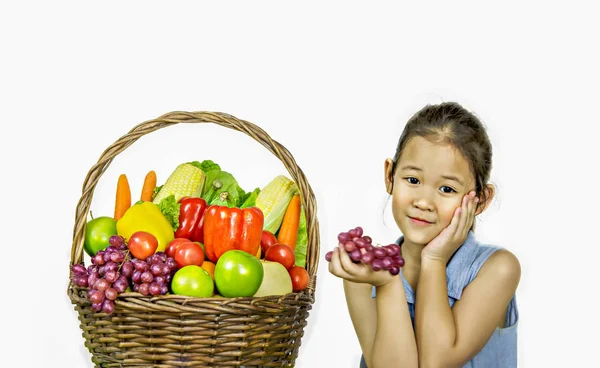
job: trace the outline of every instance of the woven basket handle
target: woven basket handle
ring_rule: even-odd
[[[98,161],[90,170],[85,179],[82,190],[82,195],[77,205],[70,264],[82,263],[86,222],[94,190],[100,178],[115,157],[144,135],[165,127],[181,123],[211,123],[242,132],[255,139],[281,160],[300,190],[301,201],[306,211],[308,238],[306,267],[310,277],[309,287],[314,288],[315,278],[318,266],[318,259],[320,247],[319,236],[319,226],[316,211],[316,201],[312,190],[303,172],[297,165],[289,151],[279,143],[273,140],[265,131],[253,124],[224,113],[214,112],[182,112],[176,111],[164,115],[156,119],[144,122],[136,126],[125,135],[120,138],[104,151]]]

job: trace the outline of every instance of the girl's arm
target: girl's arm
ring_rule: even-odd
[[[416,300],[415,325],[421,367],[461,367],[475,356],[485,345],[493,333],[499,321],[503,321],[509,303],[515,293],[520,277],[520,266],[516,257],[508,251],[498,250],[484,263],[477,276],[464,290],[461,299],[457,301],[451,310],[448,302],[446,280],[446,264],[438,260],[422,259]]]
[[[376,301],[371,297],[372,289],[371,284],[357,283],[344,279],[343,282],[346,301],[351,320],[363,354],[368,367],[372,367],[371,355],[377,327],[377,318]]]
[[[418,360],[417,345],[408,307],[404,288],[400,277],[395,277],[392,281],[382,286],[377,287],[376,305],[377,315],[377,326],[371,356],[372,366],[368,366],[369,368],[406,367],[418,367]]]
[[[336,247],[333,252],[329,268],[330,272],[339,277],[343,278],[347,302],[351,318],[368,367],[375,368],[418,367],[418,360],[416,343],[401,277],[393,276],[387,271],[374,271],[368,266],[360,264],[353,264],[345,250]],[[377,289],[377,295],[375,299],[371,298],[371,285],[375,285]]]

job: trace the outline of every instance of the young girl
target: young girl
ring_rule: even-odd
[[[395,276],[384,270],[374,272],[369,265],[353,263],[341,245],[334,250],[329,267],[331,273],[342,278],[349,312],[363,355],[360,367],[377,368],[410,367],[517,367],[517,327],[518,315],[515,294],[520,278],[520,264],[513,254],[502,248],[480,244],[473,234],[473,218],[488,207],[494,196],[494,187],[488,183],[491,169],[492,150],[487,134],[479,120],[457,103],[443,103],[435,106],[426,106],[409,120],[400,138],[394,159],[386,159],[384,168],[386,190],[391,195],[393,216],[402,235],[398,240],[405,263],[399,275]]]

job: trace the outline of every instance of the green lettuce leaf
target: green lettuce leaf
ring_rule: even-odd
[[[257,187],[251,192],[246,193],[240,200],[240,202],[239,207],[242,208],[251,207],[256,205],[256,197],[257,199],[259,192],[260,194],[260,188]]]
[[[307,251],[308,239],[306,217],[304,208],[303,206],[301,210],[300,219],[298,233],[296,242],[295,253],[295,265],[305,268],[306,264]]]
[[[160,210],[165,217],[169,222],[173,228],[173,231],[176,231],[178,229],[179,225],[180,203],[177,202],[174,195],[171,195],[161,200],[158,206]]]
[[[237,196],[236,207],[240,207],[244,200],[249,194],[250,193],[247,193],[238,185],[237,184],[235,189],[237,192]]]
[[[222,192],[229,192],[228,200],[232,201],[237,206],[240,202],[240,195],[244,195],[245,192],[241,189],[233,175],[227,172],[218,170],[211,170],[206,175],[206,181],[202,196],[201,197],[205,199],[207,203],[212,203]]]
[[[213,170],[221,170],[220,166],[211,160],[205,160],[201,162],[197,161],[189,162],[189,164],[193,165],[199,168],[205,172],[206,173]]]
[[[210,205],[226,206],[231,208],[236,207],[237,207],[237,203],[235,199],[235,197],[231,196],[229,192],[225,191],[223,192],[222,192],[212,200],[209,204]]]

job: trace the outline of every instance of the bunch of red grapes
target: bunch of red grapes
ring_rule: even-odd
[[[404,261],[401,251],[401,247],[394,243],[382,246],[373,245],[371,237],[363,235],[363,230],[360,226],[346,232],[342,232],[338,236],[339,243],[343,244],[344,248],[348,253],[351,259],[355,263],[362,263],[371,266],[374,271],[387,270],[393,275],[399,274],[400,268],[404,266]],[[332,255],[332,251],[328,251],[325,256],[326,260],[330,263]]]
[[[72,281],[76,286],[89,288],[88,295],[93,311],[111,314],[114,310],[114,301],[118,295],[125,292],[131,286],[134,292],[139,292],[143,295],[165,295],[169,290],[168,286],[177,268],[174,258],[166,256],[165,252],[158,252],[144,260],[133,258],[129,252],[124,240],[121,236],[114,235],[109,240],[110,246],[103,250],[98,251],[91,259],[92,264],[87,269],[81,264],[72,265]]]

